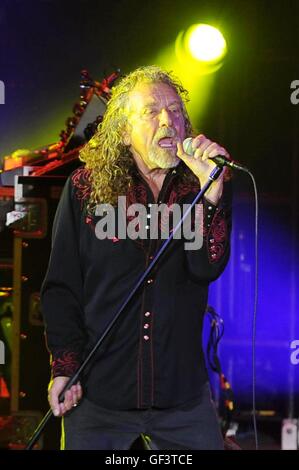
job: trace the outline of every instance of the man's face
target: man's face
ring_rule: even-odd
[[[177,140],[183,140],[185,136],[185,119],[183,113],[181,100],[174,90],[166,84],[157,82],[159,83],[140,83],[130,92],[128,107],[128,130],[125,138],[125,142],[130,148],[135,160],[141,159],[146,164],[149,169],[162,168],[171,168],[176,166],[179,162],[177,155]]]

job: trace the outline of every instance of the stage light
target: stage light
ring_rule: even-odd
[[[185,44],[193,58],[200,61],[205,62],[214,62],[219,60],[223,58],[226,53],[227,49],[226,42],[222,34],[219,30],[212,26],[205,24],[198,24],[190,27],[186,33],[185,40]]]
[[[184,31],[180,31],[175,42],[175,53],[177,60],[184,69],[190,74],[200,76],[213,74],[219,70],[223,64],[223,59],[227,52],[227,46],[225,38],[219,30],[210,25],[201,23],[202,24],[194,24]]]
[[[220,31],[214,27],[206,24],[194,24],[184,30],[179,31],[174,43],[159,51],[158,55],[150,62],[161,66],[167,70],[171,70],[178,76],[189,93],[190,100],[187,104],[187,109],[191,119],[195,122],[202,123],[206,110],[217,79],[217,72],[222,68],[227,50],[227,45],[225,40]]]

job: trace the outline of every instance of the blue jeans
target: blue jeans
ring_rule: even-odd
[[[204,384],[200,398],[195,401],[189,402],[174,408],[164,409],[131,410],[127,411],[104,409],[84,398],[77,407],[70,411],[63,419],[62,449],[71,450],[128,450],[134,441],[140,436],[146,439],[149,449],[158,450],[223,450],[223,441],[214,404],[211,397],[209,384]]]

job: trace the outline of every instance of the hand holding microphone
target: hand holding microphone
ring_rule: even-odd
[[[194,138],[189,137],[182,142],[180,140],[177,144],[177,156],[182,159],[199,180],[201,188],[206,183],[215,165],[222,167],[227,166],[237,169],[247,170],[245,168],[231,160],[229,155],[225,148],[212,141],[202,134],[201,134]],[[213,183],[207,192],[205,197],[213,204],[217,204],[219,199],[222,196],[224,171]]]
[[[229,158],[228,152],[218,144],[210,140],[202,134],[193,139],[185,139],[184,142],[180,141],[177,142],[177,156],[184,161],[184,162],[198,179],[201,187],[203,187],[207,182],[212,171],[215,167],[215,163],[211,159],[219,155],[222,155]],[[224,171],[222,173],[207,191],[205,196],[211,203],[216,205],[222,194]]]
[[[196,159],[202,156],[202,160],[210,159],[217,165],[221,167],[227,166],[231,168],[243,171],[248,171],[245,167],[234,161],[230,157],[228,153],[224,148],[217,144],[212,142],[203,135],[202,134],[194,138],[190,137],[186,138],[183,142],[183,149],[186,155],[192,156]]]

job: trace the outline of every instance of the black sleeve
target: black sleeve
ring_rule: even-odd
[[[196,250],[190,250],[186,251],[188,269],[191,277],[198,281],[210,282],[216,280],[222,273],[229,259],[230,251],[230,238],[232,222],[231,215],[232,191],[231,181],[224,183],[223,194],[216,207],[206,199],[203,200],[203,243],[201,248]]]
[[[45,324],[47,345],[51,354],[52,376],[71,376],[79,367],[82,357],[85,341],[83,307],[83,282],[80,264],[79,249],[80,206],[76,198],[71,176],[66,183],[58,206],[54,221],[52,237],[52,249],[47,272],[41,290],[41,303]]]

